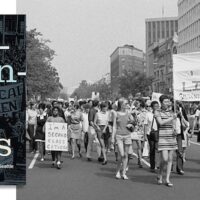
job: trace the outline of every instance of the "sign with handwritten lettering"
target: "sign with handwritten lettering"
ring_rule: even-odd
[[[55,151],[68,151],[68,145],[67,128],[67,124],[65,123],[59,123],[47,122],[45,125],[45,148],[46,150]]]

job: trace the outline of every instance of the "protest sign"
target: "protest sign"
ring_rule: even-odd
[[[174,83],[173,87],[174,93],[174,99],[176,100],[192,102],[193,101],[200,101],[200,52],[193,52],[195,53],[191,53],[179,54],[173,55],[173,79]]]
[[[22,107],[22,101],[23,89],[23,85],[22,83],[18,83],[16,84],[15,84],[3,86],[0,87],[0,100],[1,98],[0,105],[0,116],[12,116],[12,112],[17,112],[21,111]]]
[[[67,124],[65,123],[59,123],[47,122],[45,126],[45,148],[46,150],[55,151],[68,151],[68,146],[67,129]]]
[[[153,92],[152,95],[151,101],[157,101],[159,104],[160,106],[160,102],[159,99],[162,94],[161,93],[157,93]]]

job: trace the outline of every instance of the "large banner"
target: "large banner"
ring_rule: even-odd
[[[65,123],[59,123],[47,122],[45,126],[45,148],[46,150],[55,151],[68,151],[68,145],[67,128],[67,124]]]
[[[195,101],[200,101],[200,52],[196,52],[192,53],[188,53],[180,54],[173,55],[173,74],[174,86],[173,84],[174,96],[175,100],[186,101],[190,102]]]

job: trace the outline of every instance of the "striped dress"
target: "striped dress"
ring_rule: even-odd
[[[169,150],[176,150],[177,148],[177,144],[176,135],[174,134],[173,127],[173,121],[170,122],[163,125],[159,125],[159,136],[158,147],[158,151]],[[161,117],[162,120],[165,120],[170,118],[171,116],[172,118],[172,112],[168,111],[161,110],[156,113],[156,117]]]

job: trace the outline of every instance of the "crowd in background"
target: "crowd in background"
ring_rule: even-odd
[[[130,161],[134,154],[134,150],[137,149],[138,167],[143,168],[143,157],[144,151],[149,150],[150,172],[157,172],[157,183],[166,185],[172,187],[173,185],[170,180],[170,176],[173,166],[176,165],[176,172],[181,175],[184,175],[184,163],[186,160],[185,152],[189,144],[189,139],[194,133],[194,128],[197,123],[199,124],[199,119],[200,113],[198,105],[196,103],[195,117],[194,125],[190,126],[186,110],[181,102],[173,102],[173,99],[163,94],[158,101],[145,100],[141,98],[133,99],[130,95],[129,99],[121,98],[114,102],[110,101],[87,100],[73,101],[63,103],[57,101],[41,103],[36,103],[30,102],[27,106],[27,139],[30,144],[30,151],[34,153],[40,153],[41,163],[45,158],[45,154],[51,153],[52,157],[52,165],[61,170],[63,160],[61,151],[57,151],[45,152],[45,123],[50,122],[67,123],[68,127],[68,136],[69,150],[72,160],[77,157],[82,157],[85,151],[88,162],[92,162],[94,158],[93,152],[93,146],[95,146],[97,155],[96,158],[102,165],[106,165],[109,161],[107,155],[113,152],[117,163],[116,174],[116,179],[128,179],[127,173],[130,163]],[[173,164],[173,155],[176,151],[176,164]]]

